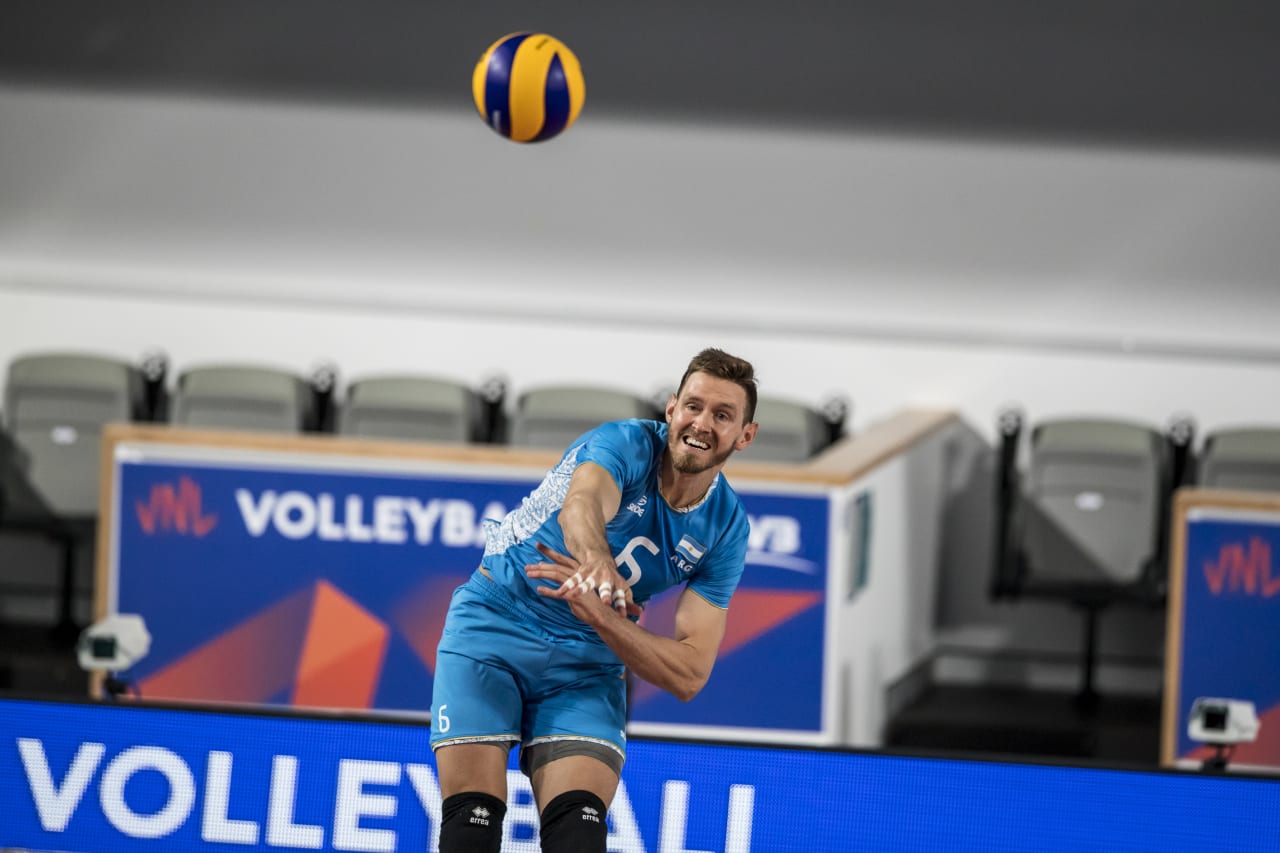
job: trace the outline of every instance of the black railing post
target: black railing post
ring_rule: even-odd
[[[1012,526],[1018,493],[1017,450],[1023,424],[1023,416],[1020,410],[1011,407],[1000,412],[997,423],[997,437],[998,441],[995,500],[994,540],[992,546],[992,558],[993,562],[991,594],[992,598],[999,599],[1015,593],[1015,545],[1012,541]]]

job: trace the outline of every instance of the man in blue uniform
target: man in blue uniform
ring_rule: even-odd
[[[499,853],[505,812],[507,755],[519,742],[521,770],[529,776],[541,816],[540,836],[543,853],[606,853],[605,813],[616,791],[625,755],[625,669],[687,702],[700,691],[710,675],[725,630],[727,607],[743,570],[749,530],[746,512],[720,471],[731,454],[748,446],[755,437],[756,382],[751,364],[714,348],[694,356],[665,410],[665,421],[629,420],[604,424],[578,438],[535,490],[500,523],[490,524],[482,567],[455,592],[438,649],[433,695],[432,737],[443,801],[440,853]],[[635,623],[646,600],[677,583],[686,585],[678,601],[673,638],[655,635]]]

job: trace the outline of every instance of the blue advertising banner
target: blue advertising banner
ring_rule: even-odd
[[[1203,508],[1187,513],[1181,614],[1174,615],[1181,628],[1181,659],[1175,662],[1178,675],[1175,759],[1204,760],[1213,750],[1191,740],[1186,729],[1192,704],[1197,697],[1245,700],[1254,703],[1261,725],[1256,742],[1238,744],[1231,759],[1233,764],[1280,769],[1280,566],[1272,555],[1280,554],[1280,513]]]
[[[150,654],[128,673],[145,697],[418,712],[429,712],[435,648],[452,590],[475,570],[483,551],[483,518],[500,518],[530,490],[529,481],[407,476],[356,471],[137,462],[120,465],[115,590],[115,611],[142,614],[153,637]]]
[[[117,491],[109,610],[142,615],[153,638],[149,655],[124,674],[144,698],[424,714],[430,709],[435,651],[452,591],[477,567],[483,551],[483,522],[518,506],[542,472],[482,470],[473,474],[462,465],[441,466],[441,470],[379,470],[354,460],[301,460],[282,453],[264,462],[262,453],[241,459],[176,459],[130,452],[115,460]],[[732,605],[720,661],[707,687],[694,703],[683,703],[638,681],[632,694],[631,719],[635,723],[821,732],[829,501],[823,495],[741,492],[753,523],[746,572]],[[671,632],[675,596],[654,600],[641,623],[658,633]],[[786,695],[786,703],[760,703],[760,678],[768,678],[770,695]]]
[[[789,851],[953,851],[957,853],[1047,853],[1083,850],[1267,853],[1280,848],[1280,781],[1170,772],[1143,772],[907,757],[875,754],[639,740],[631,743],[621,785],[609,811],[609,852],[618,853],[782,853]],[[140,706],[0,701],[0,847],[90,853],[316,850],[385,852],[438,850],[440,792],[425,727],[401,723],[225,713]],[[537,853],[537,814],[526,779],[510,770],[504,853]]]

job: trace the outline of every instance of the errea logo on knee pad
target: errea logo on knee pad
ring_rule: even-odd
[[[468,823],[486,826],[490,823],[489,818],[491,813],[488,809],[482,806],[477,806],[472,811],[472,816]]]
[[[582,809],[582,820],[598,823],[600,822],[599,811],[591,806],[584,806]]]

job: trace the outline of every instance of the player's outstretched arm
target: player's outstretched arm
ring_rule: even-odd
[[[691,699],[702,689],[710,675],[725,631],[727,613],[686,588],[677,603],[674,637],[668,638],[655,634],[620,616],[597,597],[579,589],[564,595],[557,595],[558,590],[538,587],[539,593],[565,599],[577,617],[590,624],[633,673],[684,701]],[[562,581],[577,571],[577,561],[539,545],[549,562],[530,565],[526,570],[530,576]],[[631,612],[638,612],[638,608],[631,604]]]
[[[605,526],[619,510],[622,492],[611,475],[602,466],[586,461],[575,470],[558,518],[567,549],[578,564],[577,571],[564,580],[557,596],[562,598],[579,588],[598,596],[606,605],[614,607],[620,615],[625,615],[629,590],[619,573],[605,534]]]
[[[634,674],[670,693],[682,701],[688,701],[698,694],[709,679],[725,632],[727,613],[686,588],[677,603],[674,637],[668,638],[649,632],[629,620],[617,618],[614,614],[597,610],[594,614],[600,621],[592,623],[603,640],[611,647]]]

